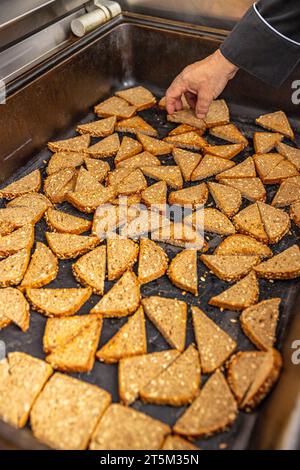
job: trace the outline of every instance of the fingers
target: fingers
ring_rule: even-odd
[[[179,78],[178,78],[173,81],[173,82],[169,88],[166,93],[166,105],[168,114],[172,114],[176,111],[179,111],[183,109],[181,98],[183,94],[187,91]]]
[[[209,95],[206,95],[200,92],[199,92],[196,106],[195,111],[197,117],[201,119],[205,118],[206,115],[213,100],[213,96]]]
[[[195,109],[196,107],[197,99],[197,95],[194,94],[190,92],[186,92],[185,95],[186,100],[191,109]]]

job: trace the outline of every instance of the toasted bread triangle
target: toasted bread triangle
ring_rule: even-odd
[[[52,289],[42,288],[44,289],[26,288],[26,295],[33,309],[46,316],[51,317],[58,317],[70,315],[74,315],[88,300],[90,297],[92,292],[90,288],[74,288]]]
[[[163,206],[166,204],[167,200],[167,185],[165,181],[159,181],[159,182],[152,185],[143,190],[141,194],[142,200],[147,206]]]
[[[199,164],[193,172],[191,177],[191,181],[196,181],[208,178],[231,168],[236,165],[234,162],[212,155],[207,154],[202,159]]]
[[[236,189],[240,191],[243,197],[251,201],[266,201],[266,191],[260,179],[261,178],[239,178],[235,179],[223,178],[225,179],[220,179],[220,183],[231,187]]]
[[[110,172],[109,173],[107,179],[107,184],[111,186],[118,186],[121,181],[131,174],[134,170],[131,168],[124,167],[120,167]]]
[[[136,114],[136,110],[137,110],[135,106],[131,106],[128,102],[121,98],[116,96],[114,96],[102,102],[95,106],[94,110],[95,114],[101,117],[106,117],[115,116],[118,118],[124,119],[129,118]]]
[[[95,212],[98,207],[111,201],[116,197],[117,193],[116,189],[113,186],[107,187],[102,186],[99,190],[91,192],[69,192],[66,198],[69,203],[82,212],[89,213]]]
[[[252,270],[246,277],[239,281],[231,287],[218,295],[213,297],[209,300],[209,304],[220,308],[221,309],[235,310],[237,311],[242,310],[256,303],[259,296],[259,286],[255,274]]]
[[[255,132],[253,136],[254,148],[256,154],[266,154],[269,152],[283,139],[283,135],[278,133],[262,132]]]
[[[102,190],[101,189],[102,187],[95,176],[83,167],[81,167],[78,173],[76,183],[74,190],[76,192],[87,192],[92,191],[90,192]]]
[[[127,101],[132,105],[136,107],[138,111],[140,111],[151,107],[156,104],[156,99],[153,95],[149,90],[142,86],[139,86],[116,92],[117,96]]]
[[[145,284],[155,280],[161,277],[166,273],[168,266],[168,257],[163,249],[150,239],[146,239],[142,238],[140,242],[139,262],[138,271],[138,279],[141,284]]]
[[[49,161],[46,169],[47,175],[51,175],[60,171],[67,168],[74,169],[79,166],[83,164],[84,160],[84,153],[77,153],[59,152],[52,155],[51,159]]]
[[[193,172],[200,162],[202,157],[200,154],[195,153],[187,151],[182,149],[174,148],[173,151],[173,156],[176,163],[179,167],[182,173],[183,177],[185,181],[190,181]]]
[[[197,264],[197,251],[191,249],[189,250],[184,250],[181,252],[171,261],[168,272],[168,275],[173,284],[179,288],[184,290],[190,292],[196,296],[198,295],[198,287]]]
[[[244,144],[231,144],[227,145],[210,145],[205,148],[205,152],[212,155],[227,159],[231,159],[240,153],[244,148]]]
[[[36,170],[23,177],[15,182],[10,184],[6,186],[0,190],[0,198],[12,199],[19,196],[33,192],[38,192],[41,187],[41,175],[39,170]]]
[[[278,190],[272,202],[272,206],[281,207],[283,207],[288,206],[297,201],[300,199],[300,186],[292,183],[288,180],[284,181],[283,181]]]
[[[8,288],[0,289],[0,319],[4,318],[16,324],[24,332],[28,330],[29,326],[29,305],[24,296],[18,289],[9,287]]]
[[[292,279],[296,278],[300,276],[300,248],[296,245],[291,246],[291,247],[276,255],[272,258],[260,264],[254,268],[258,276],[263,278],[270,279]]]
[[[3,237],[8,235],[14,231],[17,227],[18,226],[13,223],[9,222],[0,219],[0,236]]]
[[[9,256],[19,251],[19,250],[26,249],[30,251],[33,245],[34,241],[34,227],[31,225],[25,225],[8,235],[4,236],[0,236],[0,258],[3,257]]]
[[[199,132],[192,131],[184,134],[169,136],[164,139],[167,142],[174,145],[176,147],[193,151],[197,151],[205,149],[208,145],[208,142],[204,138],[199,135]]]
[[[222,365],[234,351],[237,345],[235,341],[224,331],[203,312],[203,311],[196,307],[192,307],[192,313],[195,336],[200,356],[201,366],[203,373],[211,373]]]
[[[187,306],[185,302],[173,299],[155,296],[144,298],[142,302],[146,314],[151,321],[156,327],[168,343],[174,348],[183,351],[185,347],[186,336]]]
[[[279,111],[272,113],[263,115],[256,119],[256,123],[265,129],[277,132],[293,140],[294,138],[294,133],[290,125],[286,115],[283,111]]]
[[[197,118],[194,110],[190,109],[183,109],[180,111],[175,111],[172,115],[168,115],[167,118],[169,122],[171,122],[181,124],[186,124],[195,127],[204,133],[206,129],[206,125],[203,119],[201,119]]]
[[[126,271],[131,269],[137,260],[138,255],[139,251],[139,246],[133,241],[129,239],[123,238],[116,235],[116,236],[107,240],[107,260],[108,280],[114,280],[120,278]]]
[[[251,307],[245,309],[240,317],[241,326],[244,332],[255,345],[258,349],[267,350],[273,347],[276,340],[276,329],[279,316],[279,307],[281,300],[280,298],[273,298],[261,302]]]
[[[195,451],[200,449],[187,440],[180,437],[181,436],[173,435],[168,435],[161,449],[165,451],[181,451],[188,450]]]
[[[282,161],[285,159],[282,155],[275,153],[270,153],[266,154],[254,155],[253,159],[254,159],[255,166],[258,173],[258,174],[264,183],[267,181],[268,174]]]
[[[75,258],[95,248],[100,242],[98,237],[90,236],[85,236],[73,234],[63,233],[56,233],[46,232],[46,238],[50,248],[56,256],[60,259],[70,259]]]
[[[300,168],[300,149],[292,147],[281,142],[279,142],[276,147],[277,151],[293,164],[298,170],[299,172]]]
[[[119,132],[126,132],[134,134],[142,133],[150,136],[157,137],[158,133],[154,128],[143,119],[139,116],[136,116],[129,119],[126,119],[118,122],[116,126],[116,130]]]
[[[85,153],[90,156],[96,158],[106,158],[115,155],[118,151],[120,147],[120,143],[119,138],[117,133],[115,133],[103,139],[99,142],[86,149],[85,148],[84,154]]]
[[[255,266],[259,263],[260,259],[258,256],[225,255],[201,255],[201,259],[204,264],[220,279],[227,281],[236,281],[247,275],[251,270]]]
[[[79,217],[51,208],[47,212],[45,217],[48,225],[52,230],[61,233],[80,234],[86,232],[90,229],[92,224],[89,220]]]
[[[117,117],[114,116],[107,118],[85,124],[79,125],[76,130],[81,134],[87,134],[93,137],[106,137],[112,134],[113,134],[115,125],[116,125],[116,118]]]
[[[121,359],[119,363],[118,376],[120,400],[125,404],[129,405],[135,401],[138,397],[140,390],[150,382],[154,378],[160,374],[164,370],[181,354],[176,350],[165,350],[167,351],[156,352],[149,354],[142,355]]]
[[[50,151],[55,152],[81,152],[88,148],[90,144],[90,136],[88,135],[83,135],[81,136],[80,136],[64,140],[53,142],[48,142],[48,147]]]
[[[267,258],[273,256],[272,250],[266,245],[258,241],[251,236],[246,235],[242,234],[236,234],[228,237],[217,247],[214,253],[220,255],[242,255],[259,256],[262,258]]]
[[[56,173],[52,174],[45,179],[44,188],[45,195],[50,199],[53,204],[60,203],[64,202],[68,193],[74,189],[76,181],[77,173],[74,168],[65,168]]]
[[[249,157],[241,163],[223,172],[218,174],[216,177],[217,180],[225,178],[234,178],[232,179],[241,178],[249,178],[256,177],[256,172],[254,162],[252,158],[253,157]]]
[[[164,370],[157,376],[152,379],[149,383],[140,390],[140,395],[143,401],[150,403],[169,405],[176,406],[181,406],[192,402],[199,390],[200,386],[200,365],[199,354],[193,345],[191,345]]]
[[[84,161],[87,169],[89,173],[93,175],[97,180],[99,183],[103,182],[106,178],[110,169],[109,163],[104,161],[88,157],[84,157]]]
[[[267,184],[277,184],[288,178],[299,176],[299,173],[297,169],[290,161],[286,160],[282,160],[274,167],[263,181]]]
[[[118,192],[118,194],[127,195],[133,194],[137,192],[140,192],[147,188],[147,182],[141,170],[140,169],[136,169],[133,171],[120,182],[117,188]]]
[[[104,317],[122,317],[130,315],[136,311],[140,302],[140,286],[136,276],[133,272],[127,271],[103,297],[100,301],[90,312],[100,314]]]
[[[237,214],[233,219],[234,224],[237,230],[238,231],[247,235],[251,235],[258,240],[264,243],[268,243],[269,239],[262,221],[260,212],[257,203],[248,206]]]
[[[95,316],[89,315],[90,319],[90,323],[79,331],[78,334],[63,344],[58,345],[46,358],[46,361],[55,369],[67,372],[87,372],[91,371],[94,365],[96,349],[97,349],[101,332],[102,324],[102,320]]]
[[[182,177],[181,172],[178,166],[160,166],[158,167],[143,167],[142,170],[145,175],[151,178],[156,180],[165,181],[167,185],[174,189],[181,189],[183,185],[183,181]]]
[[[185,206],[186,205],[191,205],[196,208],[198,205],[203,205],[207,202],[208,196],[208,189],[206,183],[201,183],[201,184],[186,188],[170,193],[169,198],[169,204],[173,204]]]
[[[72,270],[75,277],[78,281],[85,286],[91,287],[94,293],[99,295],[103,295],[104,291],[104,286],[106,267],[106,246],[101,246],[97,248],[86,254],[82,257],[72,266]]]
[[[140,306],[136,313],[129,318],[126,324],[121,327],[117,334],[111,338],[109,342],[107,343],[97,352],[96,357],[101,361],[108,363],[114,363],[124,358],[145,354],[147,353],[146,331],[144,313],[143,308]]]
[[[192,404],[177,421],[173,428],[174,432],[182,435],[199,437],[202,436],[209,436],[217,432],[223,431],[231,425],[235,421],[237,414],[237,404],[223,375],[219,370],[208,379],[196,400]]]
[[[221,235],[231,235],[235,233],[235,229],[234,226],[225,214],[214,208],[205,208],[203,216],[204,216],[204,231],[206,232],[213,233]]]
[[[273,207],[267,204],[261,202],[257,202],[257,206],[259,210],[262,222],[264,226],[265,231],[267,234],[270,244],[278,243],[287,233],[290,229],[290,219],[288,214],[281,210]]]
[[[211,194],[219,210],[229,217],[233,216],[238,212],[240,207],[242,203],[242,197],[240,191],[234,188],[229,188],[223,185],[213,182],[208,182],[208,187]]]
[[[137,136],[138,139],[142,145],[145,151],[157,156],[164,155],[168,154],[172,152],[173,147],[172,145],[167,143],[168,142],[161,141],[152,137],[148,136],[144,134],[138,133]]]
[[[248,145],[248,141],[240,131],[234,124],[225,124],[227,125],[216,126],[212,128],[209,130],[210,134],[221,139],[234,143],[240,143],[246,146]]]
[[[35,251],[33,254],[29,265],[24,276],[20,287],[22,290],[28,287],[35,288],[42,287],[55,279],[57,275],[58,271],[58,261],[56,257],[48,247],[42,243],[37,242]]]
[[[22,280],[24,276],[28,266],[30,259],[30,250],[26,249],[23,249],[5,259],[0,261],[0,287],[5,287],[18,285]]]
[[[117,165],[128,158],[132,157],[138,154],[143,151],[143,146],[136,140],[126,136],[122,139],[121,145],[115,158],[115,164]]]
[[[291,218],[298,227],[300,227],[300,201],[293,203],[290,208],[290,216]]]
[[[153,230],[150,237],[154,240],[170,244],[171,245],[183,248],[190,247],[197,250],[207,251],[207,244],[204,239],[200,232],[191,225],[183,222],[185,221],[172,223],[170,221],[163,226],[162,226],[157,230]]]
[[[27,207],[18,206],[12,207],[0,208],[0,223],[6,222],[4,223],[9,224],[15,229],[20,228],[26,225],[32,225],[38,222],[42,217],[45,211],[45,207],[44,207],[38,211],[36,209]]]
[[[133,170],[136,169],[141,169],[145,166],[157,166],[161,165],[161,163],[159,159],[150,153],[148,152],[143,152],[141,153],[136,155],[132,157],[128,158],[117,165],[117,168],[125,167]]]
[[[51,201],[44,195],[40,193],[29,193],[18,197],[8,202],[6,207],[9,208],[16,207],[31,208],[39,214],[43,211],[46,212],[47,208],[52,207]]]
[[[188,132],[192,132],[194,131],[196,132],[200,130],[196,128],[196,127],[185,124],[180,124],[180,125],[173,129],[173,130],[169,132],[168,136],[175,136],[188,133]]]
[[[228,123],[230,119],[229,110],[227,106],[226,101],[223,99],[219,99],[217,100],[213,100],[209,107],[208,111],[204,119],[206,126],[210,128],[210,127],[214,127],[220,125],[224,125]]]

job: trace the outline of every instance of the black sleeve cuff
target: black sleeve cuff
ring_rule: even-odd
[[[300,46],[289,41],[278,34],[266,25],[257,14],[252,6],[248,11],[241,21],[239,22],[228,37],[221,46],[221,51],[225,58],[235,65],[268,84],[277,88],[286,80],[300,60]]]

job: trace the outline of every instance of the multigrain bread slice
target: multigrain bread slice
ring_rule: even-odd
[[[292,147],[281,142],[279,142],[276,147],[277,151],[293,164],[299,171],[300,169],[300,149],[298,148]]]
[[[199,354],[196,348],[192,344],[164,370],[157,376],[150,380],[146,386],[142,387],[139,394],[142,400],[147,403],[152,403],[161,405],[180,406],[191,403],[199,391],[200,387],[200,378],[201,372]]]
[[[181,172],[179,166],[162,166],[148,167],[148,166],[142,168],[144,175],[149,177],[155,180],[164,181],[168,184],[167,185],[173,189],[181,189],[183,186],[183,181]]]
[[[94,385],[88,383],[60,373],[55,373],[47,383],[42,392],[38,397],[32,409],[30,417],[31,426],[33,434],[38,440],[55,449],[62,450],[84,450],[86,449],[99,420],[111,402],[111,395],[104,390]]]
[[[120,237],[116,234],[115,237],[107,239],[107,262],[108,280],[112,281],[117,279],[121,277],[126,271],[131,269],[137,260],[139,251],[139,246],[132,240]]]
[[[277,192],[272,201],[271,205],[277,207],[285,207],[291,205],[291,204],[300,200],[300,185],[292,183],[289,178],[288,180],[283,181],[280,186]]]
[[[208,154],[214,155],[223,158],[231,160],[233,158],[241,152],[242,152],[244,148],[244,144],[229,144],[227,145],[210,145],[205,148],[205,152]]]
[[[49,161],[47,165],[46,170],[47,175],[51,175],[60,171],[67,168],[74,169],[78,167],[83,164],[84,160],[84,153],[77,153],[59,152],[54,154],[53,154]]]
[[[109,163],[101,160],[88,157],[84,156],[84,162],[89,173],[95,177],[99,183],[102,183],[106,178],[110,169]]]
[[[50,151],[55,152],[77,152],[79,153],[84,151],[90,144],[90,136],[88,135],[81,135],[83,136],[79,136],[72,138],[64,140],[52,142],[48,142],[48,147]]]
[[[142,299],[142,304],[145,310],[147,316],[156,327],[168,343],[174,348],[180,351],[183,351],[185,347],[186,337],[187,307],[186,303],[179,300],[155,296]]]
[[[198,129],[196,127],[185,124],[180,124],[168,133],[168,136],[175,136],[188,133],[189,132],[196,132],[200,131],[200,135],[201,133],[202,132]]]
[[[256,123],[262,127],[268,130],[274,131],[279,133],[290,139],[294,140],[295,136],[290,124],[286,115],[283,111],[279,111],[263,115],[262,115],[256,119]]]
[[[170,122],[181,124],[186,124],[195,127],[201,131],[203,133],[204,133],[206,129],[206,125],[203,119],[197,118],[194,110],[190,109],[183,109],[180,111],[176,111],[171,115],[167,115],[167,120]]]
[[[201,255],[200,259],[218,278],[228,282],[233,281],[237,281],[248,274],[255,266],[259,264],[260,260],[260,256],[252,256],[230,255]]]
[[[141,192],[147,188],[147,182],[141,170],[139,169],[135,169],[135,170],[131,172],[128,176],[123,179],[122,180],[116,188],[118,193],[126,196],[129,195]]]
[[[164,250],[154,242],[151,240],[146,238],[142,238],[140,242],[139,260],[138,269],[138,279],[141,284],[145,284],[153,281],[160,278],[166,273],[168,266],[168,257]]]
[[[236,234],[228,237],[220,243],[213,254],[222,255],[241,255],[258,256],[262,259],[271,257],[273,253],[271,249],[266,245],[258,241],[251,236],[240,234]]]
[[[257,204],[255,203],[247,207],[234,216],[233,221],[237,231],[244,234],[249,235],[253,237],[259,241],[268,244],[269,242],[269,238],[266,232],[265,227],[261,218],[261,214]]]
[[[192,173],[199,164],[201,160],[202,156],[200,154],[187,151],[182,149],[174,148],[172,153],[174,159],[176,163],[179,167],[185,181],[190,181]]]
[[[127,271],[102,298],[99,303],[95,305],[91,311],[91,313],[96,313],[101,315],[104,317],[122,317],[130,315],[138,309],[140,302],[140,286],[136,276],[132,271]]]
[[[294,279],[300,276],[300,248],[296,245],[291,246],[291,247],[276,255],[270,259],[254,267],[256,272],[259,277],[267,279]]]
[[[207,251],[207,244],[200,232],[191,225],[184,222],[170,222],[162,226],[157,230],[153,229],[151,236],[152,240],[158,241],[182,248],[191,248],[195,250]]]
[[[26,288],[26,296],[34,310],[48,317],[61,317],[75,314],[88,300],[92,294],[92,290],[89,288],[72,288],[52,289],[42,288],[44,289],[30,288]]]
[[[62,233],[77,234],[81,234],[90,230],[92,225],[92,224],[89,220],[66,213],[56,209],[50,208],[46,213],[45,218],[49,228],[56,232]]]
[[[140,116],[136,116],[131,118],[123,120],[118,122],[116,126],[116,131],[121,132],[127,132],[133,134],[145,134],[149,136],[156,137],[158,136],[158,132],[149,124],[142,118]]]
[[[191,181],[196,181],[208,178],[214,176],[227,170],[235,166],[235,163],[229,160],[212,155],[206,154],[202,159],[198,165],[193,172],[191,177]]]
[[[140,306],[136,312],[128,320],[120,329],[96,354],[97,359],[108,364],[116,363],[120,360],[129,357],[142,355],[147,353],[146,328],[143,308]]]
[[[7,358],[0,362],[0,416],[2,420],[16,428],[23,428],[27,422],[31,410],[36,400],[53,371],[50,365],[43,361],[21,352],[13,352],[8,354]]]
[[[116,166],[127,159],[132,157],[142,152],[143,151],[143,147],[140,142],[136,140],[126,136],[124,136],[117,154],[115,158],[115,164]]]
[[[171,205],[173,204],[181,206],[190,205],[194,207],[198,205],[203,205],[207,202],[208,196],[208,189],[206,183],[201,183],[201,184],[186,188],[176,191],[169,193],[169,204]]]
[[[291,225],[289,216],[287,213],[280,209],[275,208],[269,205],[262,202],[257,202],[257,206],[259,210],[262,222],[264,226],[265,231],[267,234],[270,244],[274,244],[279,242],[289,231]]]
[[[98,181],[96,177],[83,167],[81,167],[78,172],[78,173],[74,190],[76,192],[87,192],[91,191],[91,192],[100,190],[102,186]]]
[[[156,156],[166,155],[171,153],[173,148],[173,145],[169,144],[168,143],[154,138],[138,132],[137,137],[138,139],[142,145],[145,151],[146,151]]]
[[[142,450],[160,450],[165,438],[171,431],[169,426],[145,414],[128,407],[117,404],[112,404],[107,410],[101,419],[93,435],[90,445],[90,450]]]
[[[112,205],[121,206],[136,206],[140,204],[141,202],[141,194],[139,193],[134,193],[136,194],[131,194],[127,196],[121,195],[118,196],[110,202]]]
[[[65,168],[56,173],[51,174],[45,179],[44,186],[44,193],[50,200],[54,204],[56,204],[64,202],[68,193],[74,189],[76,183],[77,171],[73,168]]]
[[[273,298],[261,302],[256,305],[245,309],[240,317],[241,326],[244,332],[255,345],[258,349],[267,350],[273,347],[276,340],[276,330],[279,317],[279,307],[281,302],[281,298]]]
[[[85,124],[84,124],[77,126],[77,127],[76,131],[81,134],[87,134],[91,136],[92,137],[106,137],[112,134],[113,134],[115,125],[116,125],[116,118],[117,117],[114,116]]]
[[[0,208],[0,223],[4,222],[14,227],[14,229],[20,228],[26,225],[34,225],[43,217],[44,213],[44,209],[37,211],[36,209],[27,207],[19,206],[14,207],[10,207]]]
[[[151,107],[156,104],[156,99],[152,93],[149,90],[142,86],[139,86],[116,92],[116,96],[117,96],[125,100],[132,105],[136,107],[139,112],[143,110]]]
[[[110,186],[118,186],[121,181],[128,176],[134,171],[132,168],[122,167],[120,167],[112,171],[110,171],[107,177],[107,185]]]
[[[100,246],[81,257],[72,267],[73,274],[77,281],[84,286],[88,286],[92,288],[94,294],[103,295],[104,291],[104,287],[106,268],[106,246]]]
[[[161,163],[159,159],[150,153],[148,152],[142,152],[121,162],[121,163],[117,164],[117,168],[123,167],[130,168],[133,170],[136,169],[140,168],[141,169],[145,166],[157,166],[161,165]]]
[[[4,220],[0,220],[0,236],[6,236],[13,232],[17,227],[14,223],[8,222],[7,222]]]
[[[0,198],[11,199],[33,192],[38,192],[41,187],[41,175],[39,170],[36,170],[16,181],[6,186],[0,190]]]
[[[201,369],[203,373],[211,373],[224,364],[228,357],[233,353],[237,346],[236,342],[223,330],[204,313],[203,311],[196,307],[192,307],[192,314],[195,337],[200,356]]]
[[[203,213],[204,221],[204,231],[206,232],[213,233],[221,235],[231,235],[235,233],[235,228],[234,226],[227,216],[218,210],[214,208],[205,208]]]
[[[219,99],[217,100],[213,100],[209,107],[208,111],[204,119],[205,123],[208,128],[214,127],[220,125],[224,125],[230,122],[230,116],[228,107],[225,100],[223,99]]]
[[[291,218],[298,227],[300,227],[300,201],[293,203],[290,208],[290,216]]]
[[[199,135],[199,132],[191,131],[186,133],[177,135],[168,136],[163,140],[177,147],[188,150],[193,151],[200,151],[204,149],[208,146],[208,142],[204,138]]]
[[[188,249],[182,251],[173,258],[171,262],[167,273],[169,278],[174,285],[180,289],[190,292],[196,296],[198,296],[198,286],[197,263],[197,251],[192,249]]]
[[[138,397],[141,389],[145,387],[150,381],[156,377],[170,365],[173,361],[179,357],[180,353],[176,350],[168,350],[164,351],[147,354],[125,358],[119,361],[118,373],[119,393],[120,399],[123,404],[129,405],[135,401]]]
[[[99,142],[85,149],[84,153],[94,158],[105,158],[110,157],[116,155],[120,147],[120,142],[118,134],[115,133],[103,139]]]
[[[84,373],[90,372],[93,368],[95,360],[95,355],[99,342],[102,326],[102,320],[98,316],[88,315],[89,319],[89,324],[80,329],[77,334],[65,342],[60,344],[46,356],[46,361],[51,365],[53,369],[59,370],[65,372],[78,372]]]
[[[226,178],[227,179],[254,178],[256,177],[256,173],[254,161],[252,157],[249,157],[241,163],[235,166],[234,167],[224,171],[221,173],[217,174],[216,179],[218,180]]]
[[[39,288],[44,286],[52,281],[56,278],[58,271],[58,259],[47,246],[40,242],[37,242],[36,247],[28,267],[22,281],[20,285],[20,289],[24,290],[27,288]]]
[[[246,277],[239,281],[231,287],[218,295],[211,298],[208,303],[211,305],[218,307],[222,310],[225,309],[239,311],[251,306],[255,304],[259,297],[259,285],[255,274],[252,270]]]
[[[240,131],[235,125],[230,123],[225,125],[218,126],[212,127],[209,131],[212,136],[217,137],[223,140],[228,141],[235,144],[242,144],[246,147],[248,145],[248,141]]]
[[[102,186],[99,190],[91,192],[69,192],[66,198],[68,202],[80,211],[86,213],[91,213],[95,212],[98,207],[111,201],[117,196],[117,192],[116,188],[112,186],[106,187]]]
[[[187,440],[180,437],[181,436],[173,435],[169,435],[164,442],[163,446],[162,446],[161,450],[168,451],[186,451],[184,450],[196,451],[200,449]]]
[[[263,154],[257,154],[253,156],[253,158],[257,172],[262,181],[266,184],[268,183],[268,176],[273,169],[282,161],[285,160],[283,156],[277,153],[265,153],[267,154],[261,153]]]
[[[253,136],[254,149],[256,154],[266,154],[276,147],[283,139],[283,135],[278,133],[266,132],[255,132]]]
[[[267,193],[265,188],[260,178],[238,178],[234,179],[224,178],[219,180],[219,183],[229,186],[236,189],[240,191],[243,197],[251,201],[265,201]]]
[[[137,109],[135,106],[131,106],[128,102],[121,98],[116,96],[114,96],[100,103],[94,107],[94,111],[97,116],[105,118],[106,117],[116,116],[119,119],[126,119],[131,117],[136,114]]]
[[[92,236],[85,236],[73,234],[63,233],[46,232],[46,238],[49,246],[55,255],[60,259],[72,259],[84,254],[93,249],[100,243],[98,237]]]
[[[246,411],[251,411],[264,399],[276,382],[279,376],[282,364],[282,360],[279,352],[274,349],[270,349],[266,352],[239,352],[233,357],[228,365],[227,374],[229,384],[238,402],[240,408]]]
[[[220,371],[216,371],[206,382],[199,395],[192,404],[174,424],[173,431],[179,434],[192,437],[210,436],[218,432],[222,432],[232,425],[236,418],[238,413],[237,404],[223,375]]]
[[[34,241],[34,229],[33,225],[26,225],[16,230],[10,234],[5,236],[0,236],[0,258],[9,256],[23,249],[25,249],[30,251],[33,245]]]
[[[0,289],[0,318],[3,319],[4,318],[15,324],[24,332],[28,330],[29,326],[30,313],[29,310],[29,305],[24,296],[18,289],[7,287],[9,288]]]
[[[15,286],[19,284],[22,280],[24,276],[30,261],[30,250],[26,249],[22,249],[16,253],[0,261],[0,287],[4,287]]]
[[[148,207],[155,206],[159,208],[159,206],[162,208],[166,205],[167,201],[167,183],[164,181],[160,181],[146,188],[146,189],[141,192],[141,196],[142,200]]]
[[[208,187],[211,194],[219,210],[223,212],[228,217],[233,217],[239,210],[242,203],[242,196],[240,191],[234,188],[230,188],[215,182],[208,182]]]
[[[299,176],[299,173],[297,169],[290,161],[286,160],[282,160],[279,164],[277,164],[275,168],[271,170],[271,171],[264,180],[265,185],[266,184],[279,184],[286,179],[292,177]]]

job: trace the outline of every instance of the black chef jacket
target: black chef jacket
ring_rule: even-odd
[[[286,80],[300,60],[300,0],[262,0],[255,3],[248,11],[221,46],[221,52],[228,60],[240,68],[246,71],[272,86],[278,87]]]

